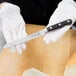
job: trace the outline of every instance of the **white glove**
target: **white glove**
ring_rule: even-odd
[[[25,31],[26,31],[25,28],[25,23],[20,13],[20,8],[17,6],[13,4],[9,3],[3,3],[0,11],[0,16],[2,20],[2,30],[7,43],[11,43],[16,40],[20,39],[26,36],[27,35]],[[16,46],[11,48],[11,51],[14,52],[15,52],[16,49],[19,54],[22,54],[22,49],[26,49],[26,45],[23,43],[24,44],[20,44]]]
[[[2,30],[2,26],[1,19],[0,20],[0,52],[1,52],[3,48],[6,43],[6,41],[3,34]]]
[[[50,32],[45,35],[44,39],[43,39],[46,44],[48,44],[52,42],[55,42],[66,33],[76,20],[76,3],[72,0],[64,0],[60,2],[57,8],[54,12],[49,21],[49,25],[48,23],[47,27],[60,22],[68,19],[72,19],[73,22],[72,25],[63,27],[63,28]]]

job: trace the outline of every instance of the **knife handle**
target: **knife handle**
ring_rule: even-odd
[[[48,27],[47,28],[48,33],[49,32],[63,27],[67,25],[71,25],[72,24],[72,20],[70,19],[68,19],[64,21],[53,25]]]

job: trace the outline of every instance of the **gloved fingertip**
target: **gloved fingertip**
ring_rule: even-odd
[[[48,35],[45,35],[43,38],[44,43],[48,37]]]
[[[17,51],[19,55],[22,55],[22,49],[18,49]]]
[[[24,43],[22,44],[21,45],[23,50],[26,50],[26,44]]]
[[[47,46],[48,45],[53,42],[51,41],[53,40],[48,41],[50,40],[46,40],[45,42]]]
[[[46,39],[45,40],[45,36],[43,39],[44,43]]]
[[[48,41],[50,41],[51,38],[51,39],[53,34],[52,34],[53,32],[52,33],[50,32],[48,33],[44,36],[43,41],[46,42],[47,45],[49,42]],[[50,35],[51,35],[51,36]],[[50,37],[49,36],[50,36]]]
[[[44,36],[43,41],[44,43],[48,45],[49,43],[48,39],[45,37]]]
[[[17,44],[16,49],[19,55],[22,55],[22,49],[20,45],[18,45]]]

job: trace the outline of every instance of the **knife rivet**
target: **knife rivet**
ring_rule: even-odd
[[[52,29],[52,27],[49,28]]]
[[[61,26],[60,22],[58,25]]]
[[[68,24],[70,21],[71,20],[67,20]]]

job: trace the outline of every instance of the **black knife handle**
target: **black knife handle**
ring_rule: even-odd
[[[64,21],[53,25],[48,27],[47,28],[48,33],[49,32],[63,27],[67,25],[71,25],[72,24],[72,20],[70,19],[68,19]]]

